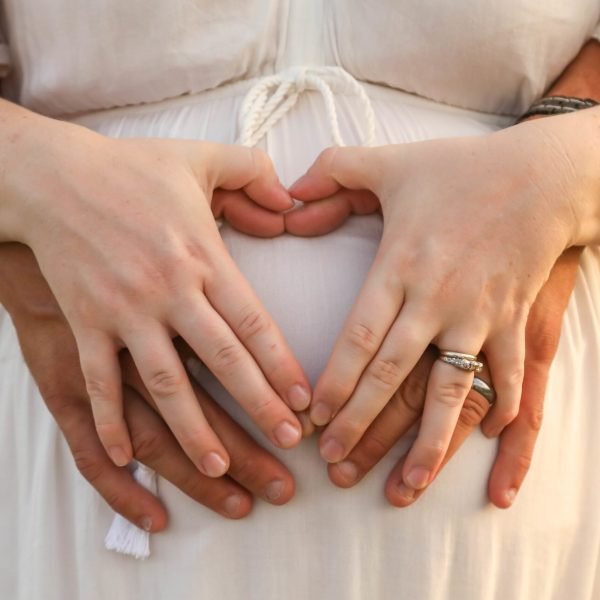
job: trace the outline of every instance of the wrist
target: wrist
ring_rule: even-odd
[[[51,192],[62,174],[62,164],[69,164],[62,159],[69,154],[81,152],[80,145],[76,142],[83,134],[92,136],[97,135],[84,128],[40,115],[0,99],[0,242],[12,241],[20,242],[35,249],[35,226],[43,221],[40,217],[46,214],[48,206],[44,206],[44,199],[57,195]]]
[[[25,197],[27,202],[32,202],[31,194],[25,195],[19,193],[25,182],[26,178],[23,174],[29,166],[39,160],[38,154],[41,143],[46,137],[46,129],[50,119],[37,114],[0,99],[0,242],[16,241],[21,242],[26,242],[25,215]]]
[[[570,212],[567,247],[600,243],[600,143],[600,106],[569,114],[536,120],[527,124],[534,134],[546,139],[553,148],[554,155],[547,167],[551,169],[557,168],[564,172],[564,186],[559,195]]]
[[[30,249],[22,244],[14,243],[1,243],[0,248],[0,302],[14,318],[39,318],[47,321],[61,316],[62,314],[57,302],[39,268],[36,260]]]

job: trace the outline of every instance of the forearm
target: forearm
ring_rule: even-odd
[[[600,101],[600,42],[596,40],[590,40],[549,89],[547,95],[560,95],[581,98],[587,98]],[[592,138],[592,144],[597,148],[600,144],[600,128],[599,124],[600,114],[600,109],[595,109],[596,117],[593,122],[595,126],[592,130],[595,134]],[[600,177],[600,162],[596,162],[596,175]],[[600,194],[597,194],[595,202],[596,206],[600,205]],[[598,243],[599,239],[596,235],[594,242]]]
[[[48,119],[0,98],[0,241],[23,241],[19,224],[18,209],[15,191],[15,180],[18,176],[16,169],[21,167],[24,163],[35,160],[35,155],[30,151],[35,144],[34,139],[37,131],[39,136],[45,127]]]
[[[51,189],[56,180],[57,172],[52,173],[51,158],[62,152],[68,151],[71,137],[77,132],[88,132],[84,128],[66,123],[40,115],[0,98],[0,242],[15,241],[29,244],[27,225],[33,214],[39,213],[40,208],[36,207],[37,197],[32,183],[32,173],[36,176],[35,184],[47,189]]]
[[[596,40],[590,40],[550,88],[546,95],[558,95],[571,96],[581,98],[589,98],[600,102],[600,43]]]
[[[568,117],[553,118],[548,120],[543,116],[531,116],[528,120],[545,120],[549,135],[554,137],[558,142],[557,154],[563,153],[573,176],[580,180],[583,184],[578,190],[578,198],[573,198],[573,210],[577,224],[572,239],[572,245],[600,243],[600,108],[592,108]],[[592,99],[600,101],[600,41],[590,40],[547,91],[544,96],[554,96],[558,95]]]

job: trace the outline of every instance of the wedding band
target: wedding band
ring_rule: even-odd
[[[483,368],[483,363],[479,361],[477,356],[475,355],[465,353],[441,350],[438,359],[459,369],[469,372],[480,372]]]
[[[496,399],[496,394],[494,389],[489,384],[479,377],[475,376],[471,387],[486,399],[490,405],[493,405]]]

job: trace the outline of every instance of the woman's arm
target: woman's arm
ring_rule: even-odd
[[[213,191],[221,189],[220,210],[241,206],[246,212],[257,206],[278,211],[289,207],[292,201],[277,179],[268,156],[258,150],[200,142],[168,140],[114,140],[72,124],[55,121],[0,100],[0,239],[21,242],[31,247],[75,337],[100,439],[116,465],[124,465],[133,457],[123,412],[118,351],[128,348],[158,408],[190,459],[207,476],[221,476],[228,468],[229,456],[198,404],[171,339],[181,333],[212,372],[251,415],[271,442],[281,447],[291,447],[301,440],[301,425],[291,409],[305,409],[310,399],[308,381],[277,327],[228,254],[213,219]]]
[[[483,346],[499,396],[487,431],[504,426],[516,416],[521,392],[524,356],[525,322],[530,306],[549,274],[553,263],[565,247],[597,242],[600,230],[600,179],[599,162],[600,109],[529,123],[484,137],[444,140],[375,149],[337,149],[326,152],[291,191],[301,200],[313,201],[350,189],[370,189],[382,200],[385,234],[371,274],[314,394],[315,412],[320,401],[335,417],[323,435],[322,450],[327,461],[336,462],[347,455],[400,382],[405,378],[421,348],[431,341],[444,348],[476,354]],[[415,490],[424,488],[442,462],[472,376],[436,361],[430,378],[420,434],[404,468],[404,482]],[[349,395],[341,395],[341,372]],[[359,343],[358,331],[371,334]]]

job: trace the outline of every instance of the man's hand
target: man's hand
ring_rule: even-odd
[[[73,335],[41,273],[30,249],[18,244],[1,244],[0,249],[0,301],[10,313],[16,328],[25,359],[39,387],[45,402],[65,436],[79,470],[115,511],[144,528],[156,531],[163,529],[167,522],[166,510],[159,500],[137,483],[127,469],[115,466],[107,455],[98,438]],[[210,424],[222,439],[231,456],[231,463],[227,476],[216,479],[202,475],[182,450],[163,420],[141,397],[148,394],[135,370],[128,368],[126,379],[130,386],[124,390],[125,412],[136,459],[152,468],[198,502],[228,518],[241,518],[251,511],[252,496],[256,495],[273,504],[285,504],[294,494],[294,478],[283,465],[262,448],[238,425],[198,386],[194,386],[195,394]]]

